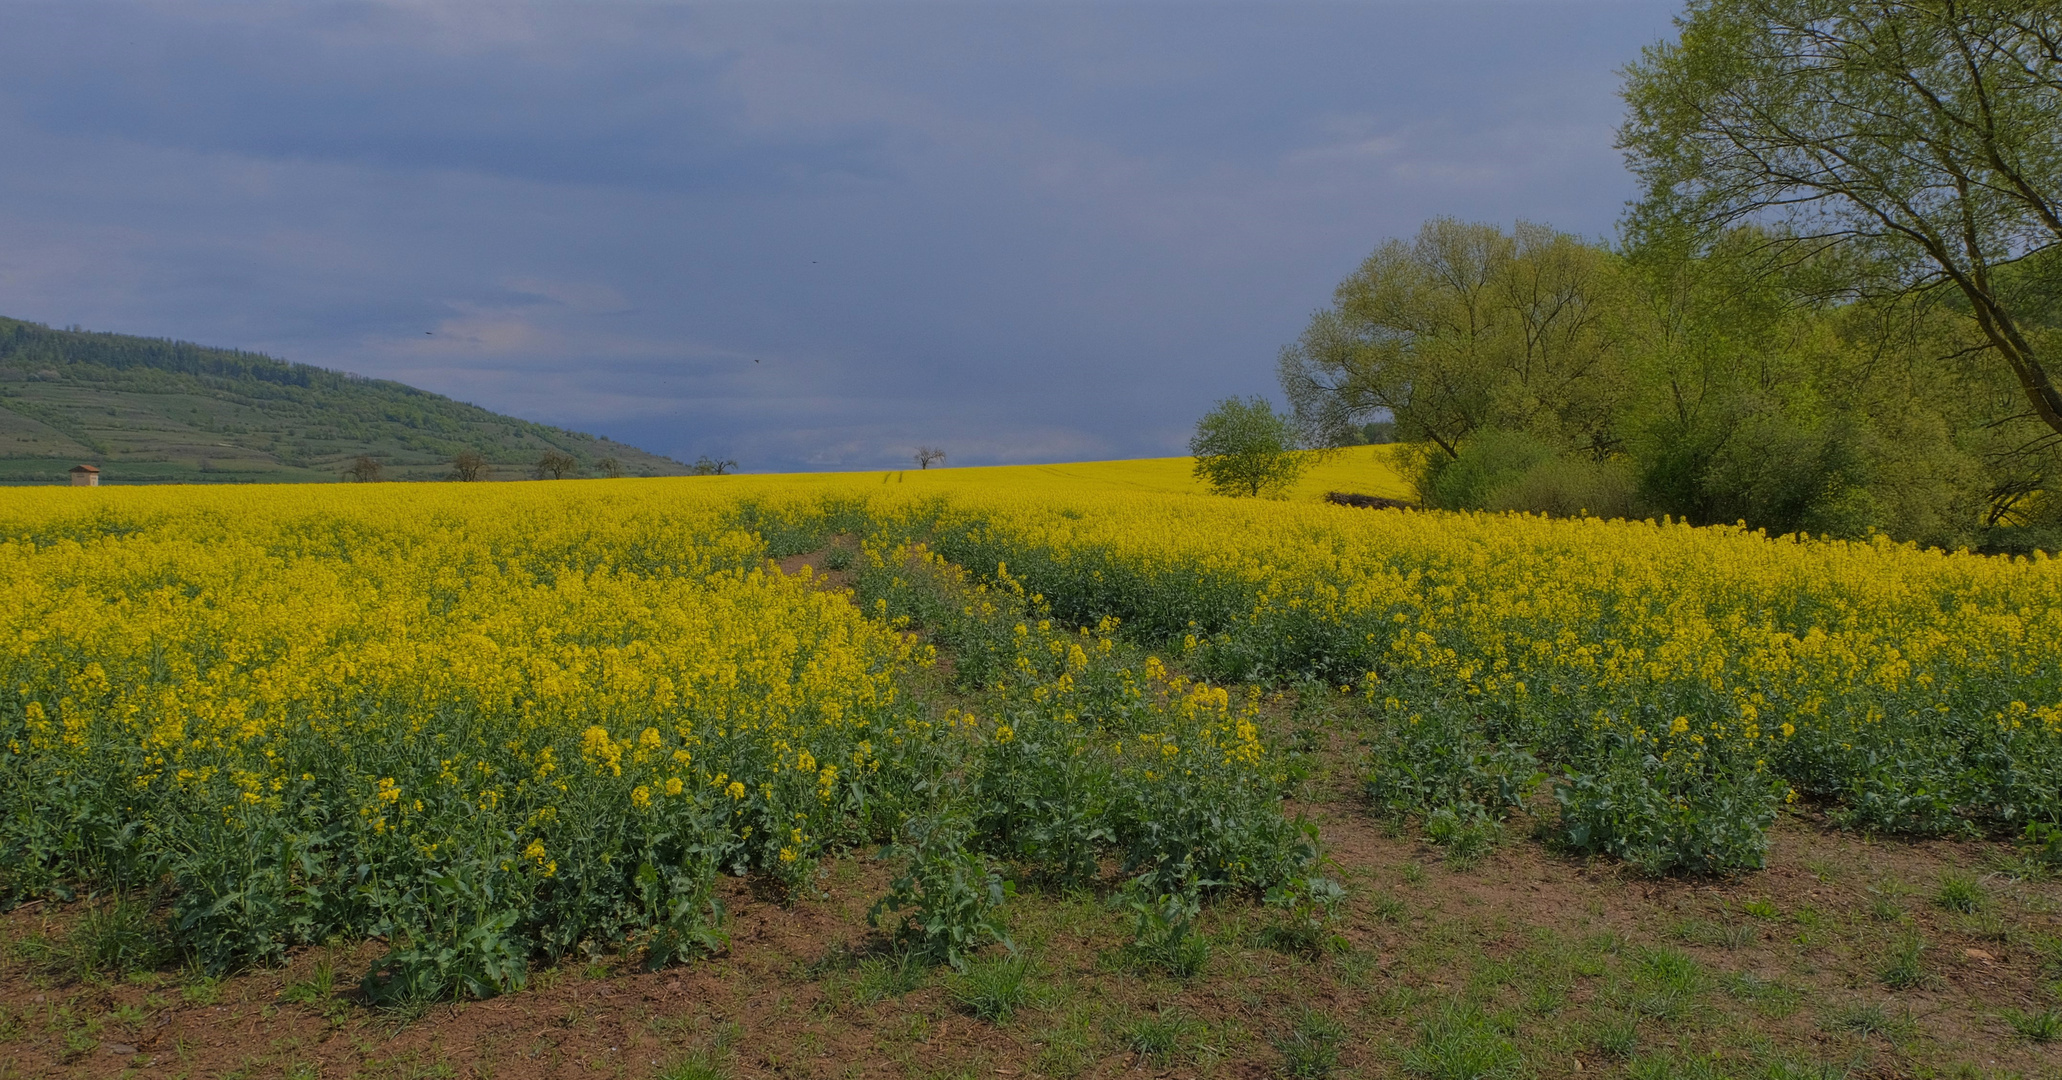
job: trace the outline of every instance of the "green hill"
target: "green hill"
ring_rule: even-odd
[[[176,482],[335,482],[361,454],[380,462],[386,480],[445,479],[457,454],[475,450],[489,461],[493,480],[527,477],[541,456],[554,450],[572,455],[580,465],[575,475],[600,475],[602,459],[614,458],[625,476],[682,475],[686,465],[607,439],[517,419],[411,387],[244,352],[117,334],[52,329],[38,324],[0,317],[0,483],[66,483],[71,466],[86,462],[100,467],[103,483]]]

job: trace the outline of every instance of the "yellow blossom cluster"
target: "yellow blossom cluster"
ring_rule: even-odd
[[[895,677],[917,659],[909,635],[867,617],[843,596],[768,567],[760,539],[733,524],[727,499],[685,497],[661,487],[388,485],[322,488],[112,489],[85,503],[26,489],[0,497],[0,753],[1,844],[11,887],[136,873],[175,847],[197,880],[234,880],[229,864],[303,846],[281,884],[364,865],[381,875],[473,857],[497,872],[555,880],[623,874],[660,855],[638,851],[639,838],[692,835],[738,869],[797,859],[802,838],[831,834],[883,767],[873,750],[904,735]],[[144,842],[110,846],[96,829],[103,820]],[[323,916],[377,923],[378,911]]]

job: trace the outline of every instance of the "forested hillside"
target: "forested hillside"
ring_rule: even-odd
[[[75,463],[97,464],[106,483],[337,481],[360,457],[371,457],[387,480],[443,479],[457,456],[470,450],[486,459],[488,479],[527,477],[541,456],[556,451],[578,462],[572,475],[601,475],[611,459],[624,475],[680,475],[689,470],[678,462],[611,440],[509,417],[396,382],[370,379],[257,354],[126,335],[55,329],[0,317],[0,483],[63,483]]]

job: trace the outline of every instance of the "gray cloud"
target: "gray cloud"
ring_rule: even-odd
[[[1591,235],[1607,232],[1631,186],[1611,145],[1617,68],[1665,31],[1673,4],[1539,1],[1511,4],[1234,4],[238,5],[69,3],[10,7],[0,66],[0,313],[239,346],[412,383],[536,419],[599,431],[678,456],[720,452],[756,469],[894,466],[916,441],[946,443],[956,464],[1173,453],[1211,399],[1270,389],[1272,353],[1371,247],[1433,215],[1542,220]]]

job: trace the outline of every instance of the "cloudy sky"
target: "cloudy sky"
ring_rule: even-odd
[[[947,448],[955,465],[1180,454],[1195,418],[1220,397],[1273,391],[1273,356],[1373,246],[1434,216],[1542,221],[1589,236],[1608,236],[1632,187],[1613,145],[1618,68],[1666,33],[1678,3],[1637,0],[1186,3],[1177,0],[653,3],[0,2],[0,315],[248,349],[412,384],[524,417],[610,435],[677,458],[733,456],[749,470],[884,467],[926,442]]]

